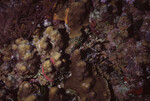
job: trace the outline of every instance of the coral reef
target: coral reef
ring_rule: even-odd
[[[0,20],[1,18],[0,27],[0,101],[150,101],[150,96],[150,52],[150,0],[20,0],[0,0]]]

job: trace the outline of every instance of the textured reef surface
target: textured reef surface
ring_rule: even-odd
[[[150,23],[150,0],[0,0],[0,101],[150,101]]]

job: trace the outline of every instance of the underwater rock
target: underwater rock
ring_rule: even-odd
[[[131,23],[127,16],[128,15],[123,15],[125,14],[121,15],[117,24],[118,28],[119,28],[120,34],[121,36],[127,38],[128,37],[128,33],[127,29],[130,27]]]
[[[112,84],[115,94],[120,100],[127,99],[129,98],[128,94],[134,95],[134,94],[138,96],[142,94],[142,90],[139,94],[137,94],[133,91],[135,91],[139,89],[143,89],[144,83],[143,78],[142,80],[143,74],[143,69],[144,71],[143,65],[145,65],[149,64],[149,56],[147,52],[145,47],[142,46],[141,42],[136,42],[135,40],[131,39],[126,42],[122,44],[119,45],[115,52],[111,52],[111,55],[109,56],[110,60],[113,63],[114,67],[113,65],[114,70],[118,72],[118,75],[122,76],[120,77],[122,78],[118,78],[119,76],[112,75],[111,77],[113,85]],[[114,78],[117,77],[116,80],[114,80],[113,79]],[[119,55],[118,53],[119,51]],[[122,70],[122,74],[121,72]],[[116,81],[117,79],[117,83]]]

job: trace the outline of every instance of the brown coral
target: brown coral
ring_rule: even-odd
[[[58,20],[64,20],[68,25],[70,29],[70,38],[81,35],[81,30],[80,32],[82,25],[84,25],[88,19],[88,15],[91,9],[92,5],[91,6],[92,2],[91,0],[81,0],[76,2],[74,1],[69,3],[71,4],[67,7],[66,5],[64,6],[61,5],[61,4],[56,7],[56,11],[54,12],[56,12],[54,18]],[[75,9],[77,10],[74,10]]]
[[[72,73],[72,75],[65,83],[65,88],[70,88],[76,90],[79,95],[81,99],[81,101],[92,100],[100,101],[101,100],[106,101],[110,99],[110,94],[108,89],[106,85],[103,85],[103,83],[107,84],[105,80],[102,78],[98,78],[95,74],[95,76],[93,75],[89,75],[89,68],[87,67],[85,62],[81,60],[80,52],[79,50],[75,50],[73,54],[72,53],[71,61],[72,59],[72,64],[70,69]],[[103,94],[104,93],[107,95],[100,95],[101,94]],[[99,79],[100,79],[103,81],[99,81]],[[98,93],[99,95],[99,96],[96,96]]]
[[[18,101],[33,101],[36,99],[36,96],[32,96],[32,94],[35,95],[33,94],[38,94],[39,90],[39,89],[36,85],[32,85],[28,82],[24,81],[20,86],[19,88],[18,95]],[[32,99],[33,100],[31,100],[31,99]]]

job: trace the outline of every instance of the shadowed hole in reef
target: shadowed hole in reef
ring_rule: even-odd
[[[150,11],[150,7],[149,3],[150,1],[148,0],[144,3],[141,2],[146,0],[135,0],[134,5],[138,10],[145,11]]]
[[[4,99],[4,101],[18,101],[17,98],[17,93],[18,89],[12,90],[10,90],[6,89],[6,95],[12,94],[10,98],[9,97]]]
[[[123,0],[118,0],[118,2],[116,2],[116,3],[118,10],[117,14],[120,16],[122,13],[123,4]]]
[[[110,101],[117,101],[117,100],[116,96],[115,96],[111,85],[108,83],[108,86],[110,90],[111,97]]]
[[[150,77],[149,79],[150,75],[150,67],[147,67],[143,65],[142,68],[144,68],[143,75],[144,73],[144,78],[143,76],[144,80],[144,85],[143,90],[144,92],[143,91],[143,96],[148,95],[150,95],[150,85],[149,87],[150,83]]]
[[[40,95],[38,99],[41,101],[49,101],[49,88],[46,86],[38,85],[40,89]]]
[[[89,47],[88,49],[83,51],[81,49],[81,55],[82,59],[85,59],[86,58],[88,53],[92,51]]]
[[[59,33],[60,32],[62,36],[62,40],[64,43],[64,47],[63,45],[62,51],[64,52],[68,45],[69,40],[69,36],[67,32],[66,33],[66,29],[59,29]]]
[[[69,71],[69,66],[71,63],[72,62],[68,59],[70,59],[70,55],[66,53],[65,54],[65,49],[68,47],[69,43],[68,44],[69,40],[69,36],[67,32],[66,33],[66,29],[59,29],[59,33],[60,32],[62,36],[62,40],[64,43],[64,45],[62,49],[62,55],[63,59],[66,59],[66,63],[61,66],[63,67],[64,66],[66,71]]]
[[[129,34],[129,38],[136,38],[137,41],[141,40],[140,37],[139,33],[140,35],[139,31],[140,32],[141,25],[142,27],[143,20],[137,20],[139,21],[134,21],[132,24],[127,30]]]

